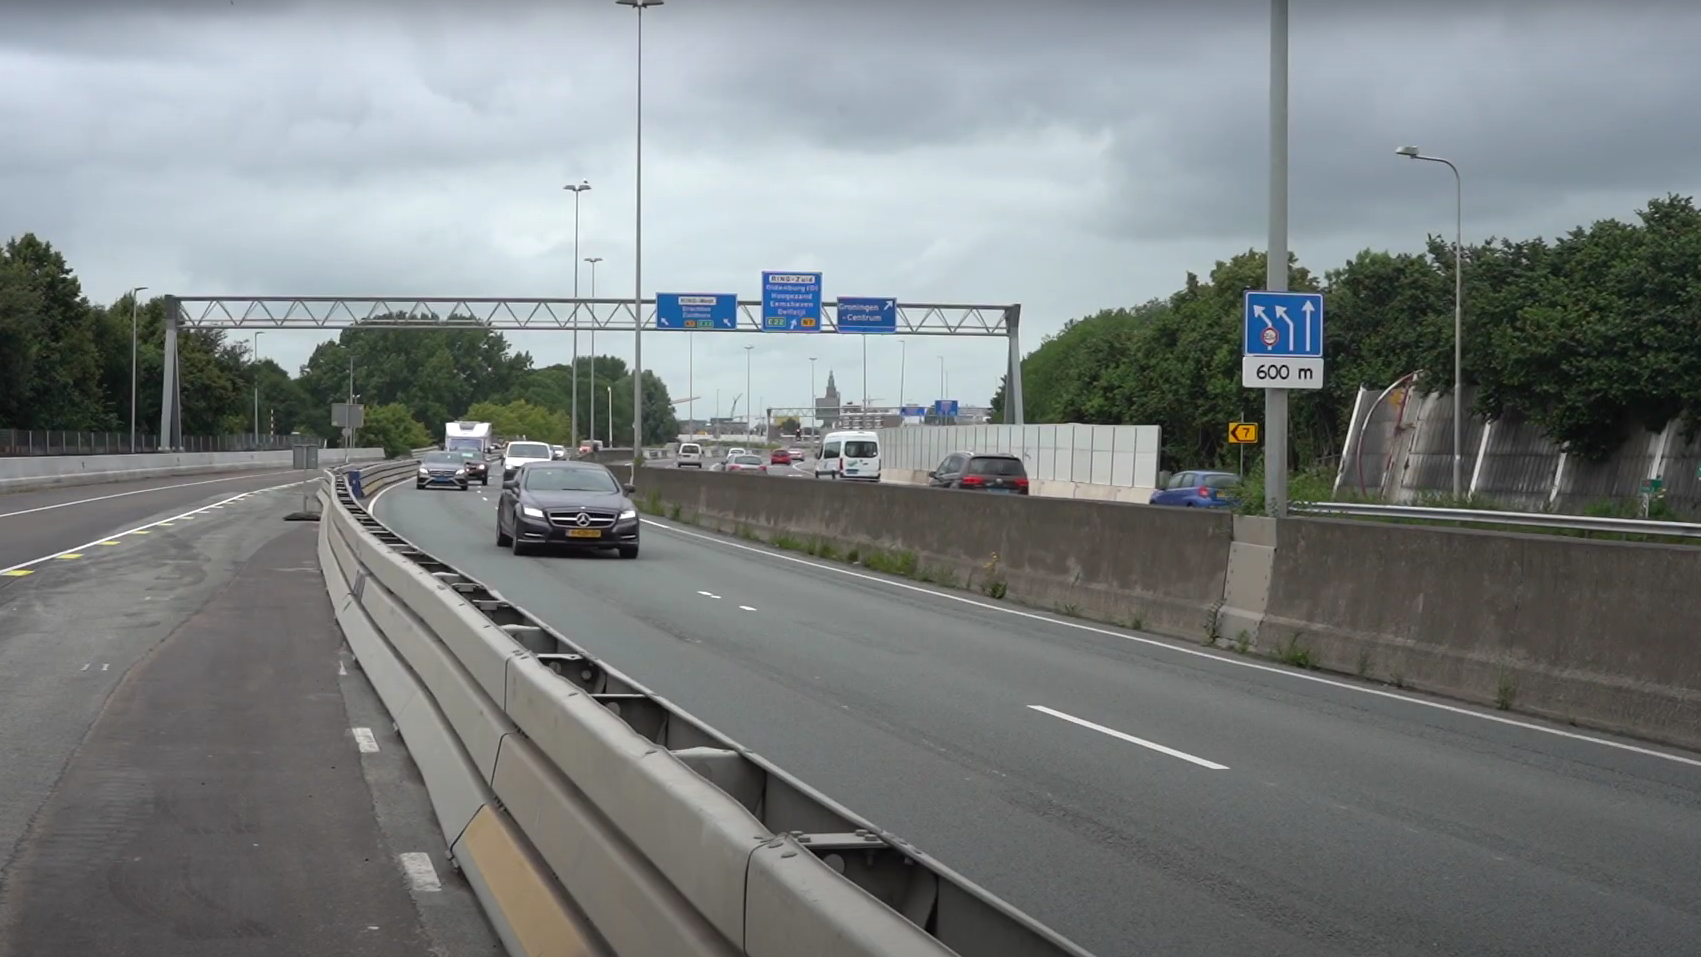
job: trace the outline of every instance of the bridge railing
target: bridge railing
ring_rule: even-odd
[[[56,430],[29,430],[0,428],[0,457],[127,454],[159,451],[158,438],[151,435],[137,434],[133,444],[129,432],[99,432]],[[212,452],[274,451],[286,450],[302,440],[303,436],[232,434],[205,436],[183,436],[179,452]],[[322,440],[314,437],[308,440],[315,444],[322,444]]]

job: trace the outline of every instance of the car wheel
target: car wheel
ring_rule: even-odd
[[[525,543],[516,535],[510,538],[510,545],[512,552],[515,556],[522,556],[530,553],[530,547]]]
[[[488,477],[481,478],[481,486],[488,487]]]
[[[498,520],[496,538],[497,546],[506,548],[512,544],[512,539],[502,529]]]
[[[639,554],[639,546],[635,544],[633,545],[623,545],[618,547],[618,554],[621,559],[636,559]]]

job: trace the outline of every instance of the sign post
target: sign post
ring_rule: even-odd
[[[1266,503],[1271,515],[1285,515],[1287,504],[1287,393],[1293,389],[1321,390],[1324,378],[1324,304],[1322,294],[1279,290],[1247,290],[1244,296],[1242,386],[1265,390],[1269,436],[1265,447]]]
[[[1245,473],[1245,446],[1249,444],[1256,444],[1258,440],[1258,424],[1249,422],[1230,422],[1228,428],[1228,442],[1239,447],[1239,473],[1243,478]]]

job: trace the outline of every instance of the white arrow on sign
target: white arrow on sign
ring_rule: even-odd
[[[1266,313],[1264,307],[1260,305],[1254,305],[1253,310],[1254,316],[1264,322],[1267,328],[1273,329],[1274,327],[1272,322]],[[1266,343],[1266,351],[1274,349],[1274,343]]]
[[[1288,338],[1290,350],[1296,341],[1295,334],[1295,329],[1293,321],[1287,312],[1285,306],[1279,305],[1275,305],[1274,310],[1278,318],[1282,319],[1287,325],[1289,334]]]
[[[1308,353],[1312,352],[1311,337],[1311,321],[1315,308],[1312,301],[1306,300],[1303,305],[1303,311],[1305,315],[1305,328],[1304,351]]]

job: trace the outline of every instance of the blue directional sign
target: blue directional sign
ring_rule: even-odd
[[[931,414],[941,417],[954,417],[958,415],[959,405],[958,400],[953,400],[941,399],[934,402],[931,410]]]
[[[660,330],[736,330],[738,315],[737,294],[700,294],[656,293],[655,327]]]
[[[819,332],[822,324],[822,274],[818,272],[796,272],[764,271],[762,275],[762,329],[766,332]]]
[[[928,414],[928,409],[924,406],[903,406],[900,410],[901,415],[907,417],[922,417]]]
[[[840,296],[837,301],[837,331],[843,333],[893,334],[897,332],[897,304],[895,298],[846,297]]]
[[[1299,292],[1247,291],[1244,296],[1244,355],[1277,358],[1319,358],[1323,357],[1324,303],[1322,294]]]

